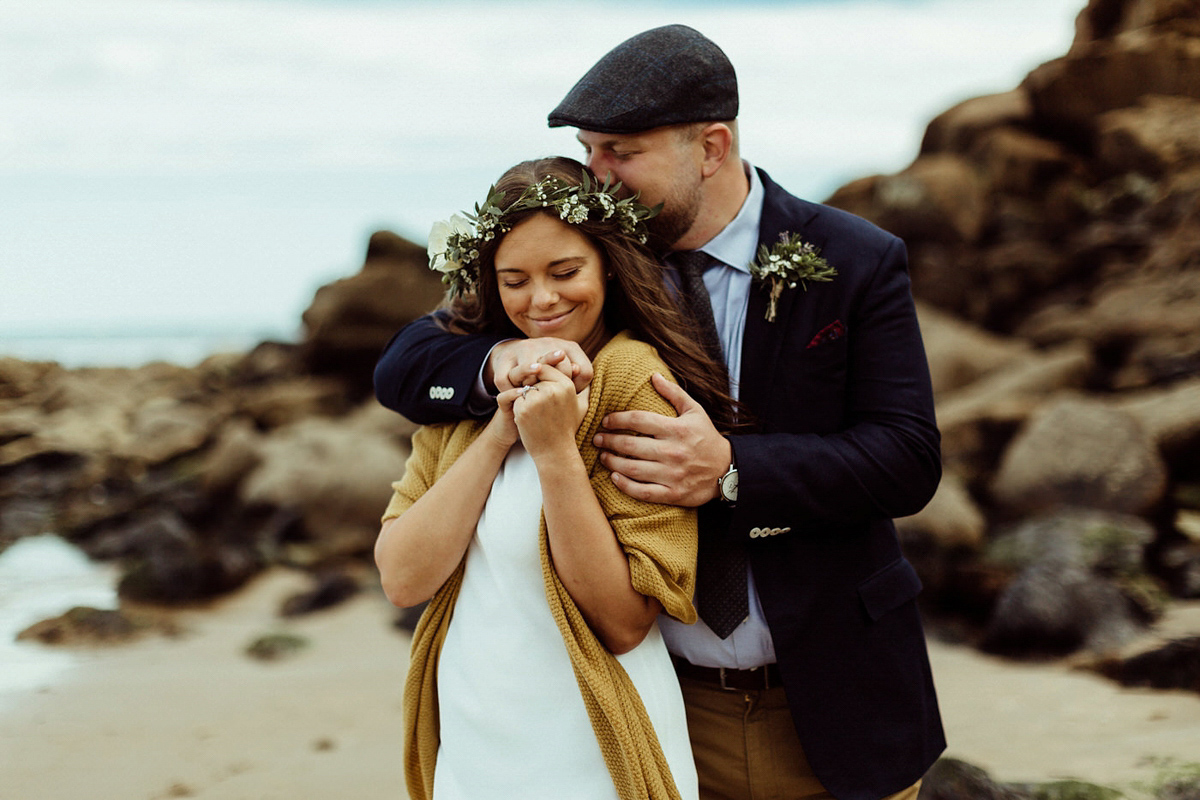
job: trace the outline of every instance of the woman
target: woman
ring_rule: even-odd
[[[552,336],[577,342],[593,361],[595,377],[578,396],[571,381],[554,367],[533,364],[518,375],[520,387],[498,394],[498,409],[489,421],[424,427],[413,438],[413,453],[384,518],[375,553],[385,591],[394,604],[408,607],[433,597],[416,630],[405,693],[406,777],[413,798],[692,798],[698,793],[678,684],[654,620],[662,612],[692,623],[696,540],[694,511],[634,501],[615,489],[591,442],[606,412],[627,408],[675,413],[650,385],[651,374],[675,375],[720,418],[732,414],[723,371],[706,361],[695,330],[681,317],[663,286],[660,267],[645,248],[644,221],[656,212],[599,184],[579,162],[558,158],[520,164],[507,172],[472,219],[458,218],[431,237],[431,267],[442,271],[451,287],[450,329],[516,336]]]

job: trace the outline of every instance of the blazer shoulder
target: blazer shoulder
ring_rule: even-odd
[[[831,241],[846,240],[857,241],[861,247],[883,251],[902,243],[899,238],[866,219],[847,211],[825,204],[808,201],[791,194],[774,182],[761,168],[759,174],[764,186],[764,209],[761,234],[764,241],[775,239],[779,231],[797,232],[798,227],[820,247]]]

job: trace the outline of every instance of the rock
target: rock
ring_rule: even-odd
[[[1155,570],[1166,583],[1171,594],[1177,597],[1193,599],[1200,598],[1200,544],[1188,538],[1180,532],[1173,536],[1168,535],[1154,547],[1148,557]]]
[[[0,357],[0,401],[21,398],[34,392],[39,385],[53,379],[50,375],[56,375],[62,373],[62,369],[56,362],[28,362],[9,357]]]
[[[390,483],[402,477],[408,452],[401,444],[370,429],[364,429],[338,421],[313,418],[278,429],[265,438],[259,448],[261,462],[242,483],[238,491],[243,504],[297,509],[309,540],[318,543],[326,555],[349,555],[369,553],[379,530],[379,519],[391,496]]]
[[[223,427],[216,442],[207,452],[201,468],[201,481],[209,494],[220,494],[233,491],[261,462],[262,457],[259,450],[263,438],[251,423],[244,419],[237,419]]]
[[[52,454],[73,454],[102,455],[126,451],[133,440],[126,413],[118,406],[85,409],[67,408],[38,416],[36,423],[36,429],[28,435],[14,437],[0,448],[0,467],[14,465],[29,459]]]
[[[917,514],[894,521],[905,544],[916,540],[929,541],[936,550],[949,550],[958,549],[977,550],[982,547],[987,523],[985,517],[970,495],[963,480],[952,472],[945,472],[935,494],[928,504]]]
[[[219,354],[206,359],[197,369],[205,386],[220,389],[230,385],[241,386],[255,386],[304,376],[306,372],[300,345],[267,341],[259,343],[246,354]]]
[[[1167,487],[1167,470],[1154,441],[1131,414],[1100,402],[1077,399],[1062,399],[1034,414],[1006,449],[990,488],[995,503],[1017,517],[1067,505],[1137,514],[1151,508],[1163,497]]]
[[[1085,345],[1073,344],[1043,353],[1035,352],[1028,357],[987,375],[962,389],[948,393],[937,401],[937,417],[942,436],[943,461],[948,469],[956,471],[969,483],[991,476],[1006,447],[1019,428],[1046,399],[1083,385],[1092,368],[1092,354]]]
[[[260,428],[273,429],[314,416],[340,416],[346,413],[350,407],[346,385],[338,379],[310,376],[298,376],[276,380],[247,388],[236,397],[238,411],[251,419]]]
[[[1099,162],[1114,173],[1134,171],[1157,176],[1173,173],[1184,166],[1200,161],[1200,133],[1194,121],[1200,117],[1200,101],[1191,98],[1170,96],[1147,96],[1140,99],[1137,105],[1104,113],[1097,120],[1096,152]]]
[[[373,400],[368,400],[346,417],[347,424],[360,433],[366,435],[376,435],[394,440],[407,448],[413,435],[419,426]]]
[[[1166,777],[1159,781],[1154,789],[1154,800],[1195,800],[1200,797],[1200,772],[1193,767],[1189,770],[1184,770],[1182,774]]]
[[[1000,597],[985,631],[981,647],[986,652],[1020,658],[1063,656],[1081,649],[1101,652],[1114,649],[1135,636],[1142,627],[1134,615],[1127,600],[1113,584],[1075,567],[1064,567],[1058,564],[1037,564],[1022,572]]]
[[[283,633],[264,634],[252,641],[245,649],[247,655],[257,660],[264,661],[276,661],[295,656],[310,645],[309,640],[298,635]]]
[[[1120,800],[1125,796],[1118,791],[1110,788],[1075,780],[1062,780],[1039,784],[1004,784],[995,782],[985,771],[978,767],[954,758],[942,757],[932,766],[923,779],[917,800]]]
[[[1120,791],[1112,788],[1077,780],[1067,779],[1038,784],[1020,784],[1021,788],[1031,791],[1035,800],[1125,800],[1126,796]]]
[[[359,592],[360,588],[357,581],[349,574],[337,572],[331,572],[317,575],[314,587],[307,591],[295,594],[285,600],[280,609],[280,616],[291,617],[304,615],[342,603]]]
[[[1039,298],[1068,282],[1073,264],[1057,250],[1031,237],[1017,236],[1010,240],[996,244],[976,259],[973,276],[974,282],[970,292],[963,302],[963,310],[969,319],[976,320],[994,330],[1010,331],[1014,326],[1014,320],[1020,320],[1029,314]],[[1001,203],[1002,209],[1010,204]]]
[[[1128,394],[1113,402],[1115,407],[1131,415],[1153,440],[1169,461],[1178,461],[1183,467],[1200,449],[1200,377],[1164,388]]]
[[[1032,120],[1032,106],[1024,89],[1018,88],[1006,92],[973,98],[962,102],[934,118],[927,127],[920,148],[921,155],[947,152],[965,154],[981,135],[1003,126],[1020,127]]]
[[[1200,511],[1188,510],[1177,510],[1175,517],[1174,526],[1177,531],[1182,534],[1190,541],[1194,543],[1200,544]]]
[[[143,615],[135,615],[119,610],[105,610],[89,607],[77,606],[57,617],[39,622],[18,633],[17,640],[35,640],[44,644],[57,645],[108,645],[128,642],[152,631],[171,636],[177,635],[178,631],[173,623]]]
[[[1181,689],[1200,693],[1200,636],[1173,640],[1160,648],[1122,659],[1107,659],[1096,666],[1097,671],[1125,686],[1134,687],[1144,687],[1162,690]]]
[[[118,539],[111,539],[110,549],[119,540],[128,548],[126,570],[118,585],[120,597],[146,602],[172,604],[210,598],[230,591],[243,585],[263,568],[262,560],[249,542],[237,543],[203,538],[173,510],[162,510],[136,523]],[[102,539],[97,548],[105,545]]]
[[[1017,331],[1018,335],[1040,343],[1049,343],[1081,338],[1098,344],[1107,345],[1150,337],[1168,337],[1185,336],[1194,332],[1197,313],[1200,309],[1200,274],[1176,274],[1172,275],[1140,275],[1107,284],[1098,290],[1086,308],[1063,308],[1048,310],[1033,317]]]
[[[1119,276],[1101,285],[1083,301],[1049,305],[1029,317],[1016,331],[1017,335],[1044,344],[1075,340],[1087,341],[1104,354],[1107,370],[1099,379],[1113,389],[1126,390],[1173,382],[1194,376],[1200,368],[1200,331],[1193,321],[1200,313],[1200,275],[1192,271],[1142,269],[1141,273]],[[1200,236],[1195,244],[1200,247]]]
[[[303,316],[305,335],[302,347],[305,363],[312,372],[340,374],[364,395],[370,391],[374,364],[390,337],[405,324],[434,309],[443,300],[444,288],[436,274],[428,269],[425,248],[387,232],[378,232],[371,237],[365,264],[359,273],[320,288]]]
[[[1147,95],[1174,95],[1200,99],[1200,47],[1195,36],[1177,31],[1137,28],[1119,34],[1113,38],[1092,42],[1073,49],[1067,56],[1044,64],[1031,72],[1022,85],[1029,95],[1037,122],[1073,138],[1090,138],[1098,117],[1107,111],[1130,107]]]
[[[917,800],[1034,800],[1033,795],[1026,791],[994,782],[988,774],[980,768],[954,758],[942,757],[928,770],[922,781]]]
[[[983,546],[988,521],[975,503],[962,479],[952,471],[945,471],[936,493],[929,503],[918,514],[895,521],[902,548],[919,575],[923,585],[922,603],[926,610],[946,618],[979,620],[990,610],[1002,587],[997,587],[978,569],[978,554]]]
[[[149,465],[159,464],[185,454],[197,452],[225,417],[225,410],[195,403],[184,403],[172,397],[156,397],[148,400],[134,410],[129,421],[131,440],[122,455]]]
[[[1099,40],[1112,38],[1124,32],[1146,27],[1180,27],[1185,30],[1192,29],[1187,23],[1198,16],[1193,0],[1090,0],[1085,9],[1076,18],[1076,36],[1070,52],[1074,54]]]
[[[926,303],[917,302],[917,309],[935,396],[969,385],[980,378],[1032,357],[1034,353],[1027,343],[1019,340],[1003,338],[949,315]]]
[[[982,167],[983,174],[993,189],[1020,194],[1034,194],[1059,177],[1071,171],[1075,162],[1062,143],[1027,132],[1019,128],[997,127],[979,134],[969,153],[970,160]]]
[[[893,176],[876,176],[853,182],[835,192],[826,202],[862,216],[903,239],[946,242],[975,242],[980,238],[987,223],[990,209],[987,185],[974,166],[964,158],[950,154],[937,154],[919,158],[903,172]]]
[[[410,633],[414,632],[419,622],[420,618],[426,609],[428,602],[422,602],[416,606],[400,609],[397,614],[393,623],[396,628],[406,631]]]
[[[1050,561],[1069,564],[1086,570],[1116,576],[1137,574],[1143,570],[1143,550],[1156,538],[1153,525],[1140,517],[1081,509],[1069,509],[1049,516],[1032,518],[1017,525],[999,536],[989,547],[988,559],[1011,569],[1020,570],[1041,562]]]
[[[988,561],[1016,570],[1016,577],[998,598],[984,632],[982,646],[986,651],[1016,657],[1062,656],[1083,649],[1095,652],[1110,652],[1135,636],[1159,610],[1144,594],[1143,550],[1155,536],[1151,526],[1139,518],[1074,510],[1027,522],[997,539],[988,550]]]

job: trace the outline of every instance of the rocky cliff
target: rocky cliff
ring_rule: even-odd
[[[984,643],[1004,653],[1112,645],[1152,617],[1165,594],[1200,596],[1200,4],[1170,0],[1094,0],[1079,14],[1075,41],[1066,55],[1040,66],[1012,91],[965,101],[932,120],[914,162],[898,174],[866,177],[839,189],[828,202],[866,217],[905,238],[935,380],[947,475],[938,496],[924,513],[901,522],[912,555],[921,560],[932,600],[985,626]]]

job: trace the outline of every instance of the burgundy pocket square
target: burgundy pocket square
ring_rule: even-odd
[[[845,325],[839,320],[838,319],[821,329],[812,339],[806,347],[806,349],[811,349],[823,344],[842,338],[846,333]]]

